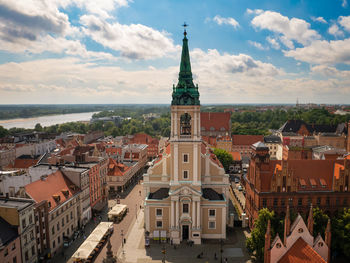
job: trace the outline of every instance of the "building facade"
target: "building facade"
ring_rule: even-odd
[[[349,174],[350,170],[350,156],[341,160],[314,160],[310,159],[304,160],[270,160],[269,155],[269,149],[264,143],[260,142],[252,145],[253,154],[250,163],[249,171],[246,177],[244,177],[246,189],[246,212],[249,219],[249,226],[252,227],[260,209],[267,207],[270,210],[274,210],[277,215],[284,216],[287,205],[295,212],[306,215],[311,204],[320,208],[330,216],[340,210],[349,206],[350,200],[350,194],[349,190],[350,182]]]
[[[193,84],[188,46],[188,42],[185,30],[178,85],[173,87],[171,111],[171,129],[170,142],[160,158],[155,161],[154,165],[150,167],[144,176],[145,202],[145,228],[151,237],[164,236],[171,239],[175,245],[185,240],[190,240],[197,244],[201,243],[202,238],[210,238],[215,239],[226,238],[226,224],[228,213],[228,202],[226,198],[228,192],[229,180],[221,164],[212,153],[207,145],[201,141],[200,107],[198,87]]]
[[[28,263],[32,263],[37,262],[37,258],[36,233],[34,217],[34,213],[35,201],[30,199],[18,198],[14,198],[0,197],[0,216],[10,224],[13,226],[18,227],[20,238],[21,250],[22,258],[22,262]]]
[[[18,263],[22,262],[21,251],[20,239],[18,233],[18,227],[14,226],[13,226],[1,217],[0,218],[0,230],[1,228],[0,235],[0,262],[9,263]]]

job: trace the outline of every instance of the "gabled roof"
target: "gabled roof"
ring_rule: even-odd
[[[278,262],[279,263],[326,263],[326,262],[311,246],[306,243],[302,237],[299,237],[299,238],[286,253],[282,256]]]
[[[50,206],[49,210],[53,209],[60,204],[71,198],[73,196],[81,190],[73,184],[64,174],[59,170],[49,175],[45,178],[38,180],[25,186],[25,190],[28,195],[38,203],[42,201],[46,200],[50,202]],[[59,202],[55,201],[59,199]]]
[[[271,136],[265,136],[264,139],[264,143],[281,143],[281,138],[279,136],[273,135],[269,135]]]
[[[341,131],[343,130],[340,125],[338,129],[338,126],[322,124],[308,124],[302,120],[287,120],[282,126],[279,130],[279,131],[283,133],[288,132],[297,133],[300,129],[303,124],[309,133],[335,133],[338,131],[337,130]]]
[[[201,112],[200,115],[200,121],[201,129],[203,129],[206,131],[211,131],[211,128],[214,128],[215,131],[225,131],[229,133],[231,132],[230,129],[231,116],[230,112]],[[223,128],[224,130],[221,129]]]
[[[127,166],[122,163],[119,163],[115,160],[111,158],[109,158],[108,171],[108,176],[123,176],[125,173],[130,167]]]
[[[232,144],[235,145],[242,145],[249,146],[259,141],[263,141],[263,135],[232,135]]]

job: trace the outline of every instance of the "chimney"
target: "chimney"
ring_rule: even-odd
[[[311,202],[310,207],[308,219],[308,223],[307,226],[310,234],[313,235],[313,226],[314,222],[313,217],[313,207]]]
[[[265,239],[264,254],[264,263],[270,263],[270,256],[271,238],[271,224],[270,219],[268,219],[267,228],[265,235]]]
[[[325,233],[325,243],[327,244],[328,248],[328,255],[327,262],[330,262],[330,258],[331,244],[331,223],[329,218],[328,221]]]
[[[290,226],[290,216],[289,203],[287,206],[287,210],[285,218],[284,227],[284,240],[283,240],[285,247],[286,245],[287,236],[289,236]]]

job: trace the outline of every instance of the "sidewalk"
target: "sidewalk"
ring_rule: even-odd
[[[151,241],[151,244],[149,248],[145,249],[144,232],[144,215],[143,210],[138,213],[137,221],[132,225],[125,245],[124,246],[124,255],[121,247],[118,251],[118,262],[129,263],[148,263],[152,262],[157,263],[161,263],[164,256],[166,262],[178,263],[187,262],[213,262],[217,263],[220,262],[220,246],[216,240],[204,240],[203,244],[199,245],[195,245],[191,247],[186,244],[181,244],[175,249],[169,244],[160,244]],[[245,236],[242,229],[237,228],[230,232],[230,235],[223,246],[223,259],[227,258],[229,263],[236,262],[251,262],[250,257],[245,248]],[[203,252],[203,257],[199,259],[196,256]],[[163,249],[166,251],[165,255],[161,253]],[[215,261],[214,255],[216,252],[217,258]]]

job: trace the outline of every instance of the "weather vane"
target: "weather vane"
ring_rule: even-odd
[[[184,36],[188,35],[187,34],[186,29],[186,27],[190,26],[188,24],[187,25],[185,21],[183,25],[182,25],[184,28]]]

